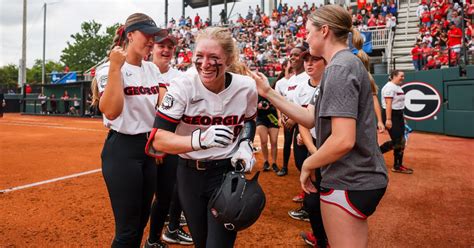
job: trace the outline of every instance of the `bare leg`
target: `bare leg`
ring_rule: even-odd
[[[263,125],[259,125],[258,127],[257,125],[257,132],[260,138],[261,145],[261,149],[265,161],[268,161],[268,131],[267,127]]]
[[[277,128],[269,128],[268,131],[270,138],[271,148],[272,162],[275,163],[277,162],[278,142],[278,137],[279,129]]]
[[[324,227],[326,231],[330,246],[334,248],[350,247],[357,248],[366,248],[368,245],[368,225],[367,220],[359,219],[349,214],[337,206],[321,201],[321,211],[323,219]]]

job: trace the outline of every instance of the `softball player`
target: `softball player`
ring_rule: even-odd
[[[323,248],[327,246],[327,239],[322,220],[320,205],[320,197],[319,193],[321,178],[321,173],[319,167],[316,171],[316,181],[313,183],[318,191],[313,193],[304,194],[303,204],[301,208],[287,212],[291,217],[298,220],[309,220],[312,228],[312,233],[308,233],[302,234],[304,239],[306,235],[305,241],[309,241],[307,237],[311,235],[315,238],[311,241],[318,247]],[[323,57],[311,56],[308,51],[302,54],[305,70],[310,77],[310,78],[306,84],[301,84],[297,89],[294,98],[294,103],[305,108],[309,106],[314,107],[316,99],[319,95],[320,89],[319,85],[325,68],[326,62]],[[309,155],[316,153],[317,150],[315,144],[316,135],[314,126],[310,131],[302,125],[298,125],[299,134],[297,134],[296,138],[300,137],[303,142],[302,144],[295,138],[295,143],[302,147],[307,151],[306,156],[301,158],[301,165]]]
[[[158,28],[153,20],[145,14],[137,13],[128,17],[125,24],[118,29],[114,41],[114,47],[110,53],[108,62],[99,67],[96,74],[98,90],[101,95],[98,106],[103,114],[104,125],[110,129],[101,154],[102,162],[102,171],[110,198],[115,220],[115,236],[112,243],[112,247],[140,247],[143,231],[147,223],[153,194],[155,188],[156,168],[155,161],[146,155],[144,150],[149,133],[152,129],[156,103],[158,99],[160,78],[158,69],[153,63],[142,60],[150,53],[153,46],[155,35],[164,36],[167,32]]]
[[[238,160],[243,161],[246,171],[250,171],[254,164],[253,149],[251,144],[255,133],[255,121],[257,101],[257,94],[254,80],[249,77],[227,72],[226,69],[238,59],[238,51],[230,32],[223,28],[206,28],[197,36],[193,62],[195,67],[188,71],[185,77],[172,80],[169,89],[162,102],[156,116],[154,128],[146,148],[149,153],[155,156],[163,156],[162,153],[173,154],[179,154],[177,174],[177,181],[179,197],[196,247],[233,247],[238,232],[229,230],[216,221],[208,207],[208,202],[213,191],[219,187],[222,182],[224,173],[233,169]]]
[[[307,50],[307,47],[300,45],[291,50],[290,55],[290,61],[292,69],[295,73],[292,77],[288,79],[286,83],[285,88],[281,91],[283,96],[289,101],[293,101],[296,90],[299,84],[306,83],[309,79],[309,77],[304,70],[303,61],[301,54]],[[283,165],[281,169],[277,174],[279,176],[284,176],[288,174],[288,163],[291,153],[291,146],[293,142],[295,130],[296,130],[295,122],[284,115],[281,116],[281,121],[284,127],[284,146],[283,157],[284,155]],[[296,159],[301,157],[300,154],[307,153],[295,144],[293,150],[295,158],[295,163],[298,164],[299,159]],[[279,84],[278,89],[282,88]],[[297,164],[297,168],[299,167]]]
[[[160,238],[166,218],[169,212],[169,224],[162,236],[163,240],[170,243],[175,243],[184,245],[188,245],[192,244],[192,239],[190,235],[186,233],[180,225],[181,210],[181,206],[179,201],[176,186],[176,172],[178,159],[178,155],[169,155],[162,160],[158,161],[157,172],[157,182],[155,192],[155,199],[152,205],[150,219],[150,233],[145,247],[157,247],[164,246],[160,240]],[[181,77],[183,73],[169,66],[175,52],[177,41],[173,36],[156,37],[152,55],[153,63],[159,68],[164,85],[169,88],[169,84],[174,78]]]
[[[404,80],[404,72],[397,70],[393,70],[390,75],[390,81],[382,88],[381,95],[382,108],[385,110],[382,113],[382,118],[392,140],[386,142],[380,146],[382,153],[385,153],[391,150],[394,150],[394,165],[392,169],[393,172],[408,174],[413,174],[413,169],[408,168],[403,165],[403,159],[405,144],[404,134],[405,130],[405,126],[403,114],[405,97],[404,92],[400,86]]]
[[[263,171],[270,171],[270,164],[268,161],[268,137],[270,137],[272,163],[271,167],[274,172],[278,172],[278,167],[276,163],[277,158],[278,140],[278,133],[279,129],[278,120],[278,113],[275,107],[266,99],[259,96],[258,100],[257,113],[257,119],[256,123],[257,127],[257,132],[260,138],[261,147],[264,160]]]
[[[383,157],[377,144],[375,118],[369,76],[362,62],[350,52],[346,43],[349,32],[353,34],[353,41],[362,39],[357,29],[353,27],[350,14],[342,7],[335,5],[327,5],[318,9],[310,15],[306,27],[311,55],[324,57],[328,64],[320,84],[320,91],[314,109],[310,108],[306,109],[286,101],[269,87],[265,76],[261,74],[254,74],[260,94],[268,99],[286,115],[308,128],[316,127],[316,146],[318,150],[306,159],[302,167],[300,178],[301,186],[306,193],[317,192],[313,183],[315,168],[321,168],[321,211],[325,228],[331,247],[367,247],[368,231],[367,217],[373,214],[386,189],[388,179]],[[307,113],[314,110],[313,116]]]

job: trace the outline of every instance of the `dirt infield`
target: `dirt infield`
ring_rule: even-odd
[[[405,175],[389,172],[390,181],[387,193],[373,216],[369,218],[369,247],[472,247],[474,243],[474,171],[473,162],[474,140],[430,134],[412,133],[410,137],[405,156],[406,165],[415,169],[414,175]],[[89,174],[0,194],[0,247],[108,247],[113,236],[113,216],[101,172]],[[102,125],[100,120],[73,118],[25,116],[8,114],[0,120],[0,190],[8,189],[100,168],[100,153],[107,130]],[[272,172],[263,173],[259,178],[267,196],[267,205],[262,216],[256,224],[238,235],[236,247],[305,247],[298,232],[310,230],[309,224],[289,218],[287,211],[299,206],[290,200],[299,190],[297,170],[291,162],[288,176],[278,177]],[[392,165],[392,153],[385,155],[387,165]],[[257,154],[260,162],[256,169],[262,169],[261,154]],[[388,135],[384,134],[379,137],[380,142],[388,139]],[[279,150],[279,166],[283,157]]]

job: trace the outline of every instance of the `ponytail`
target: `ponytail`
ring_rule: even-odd
[[[94,77],[91,83],[92,98],[92,102],[91,105],[95,107],[97,107],[99,103],[99,98],[100,100],[98,85],[97,79],[98,78]]]
[[[367,71],[370,72],[370,59],[368,55],[362,49],[364,40],[363,40],[362,36],[358,30],[356,28],[352,27],[351,29],[352,35],[352,43],[353,45],[358,51],[356,55],[362,62]]]

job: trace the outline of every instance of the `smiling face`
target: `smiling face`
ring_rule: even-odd
[[[154,60],[162,62],[166,64],[169,64],[175,52],[176,47],[172,41],[167,39],[168,40],[162,41],[164,42],[156,43],[154,44],[153,53],[153,58]]]
[[[138,30],[130,32],[127,35],[128,41],[129,39],[128,45],[127,52],[139,55],[143,58],[147,57],[151,52],[153,48],[154,40],[154,35],[152,35],[146,34]]]
[[[228,57],[225,53],[221,45],[217,41],[210,39],[204,38],[200,39],[196,45],[195,54],[193,60],[200,77],[201,81],[206,85],[218,83],[224,83],[224,78],[225,72],[228,66]]]
[[[293,48],[290,53],[290,61],[289,59],[292,68],[293,68],[297,71],[299,71],[303,66],[303,59],[301,55],[303,53],[301,49],[297,48]]]

